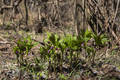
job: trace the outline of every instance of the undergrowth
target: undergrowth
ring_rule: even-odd
[[[33,75],[35,79],[48,79],[51,75],[52,71],[53,72],[59,76],[57,77],[61,80],[68,80],[69,78],[72,74],[75,69],[83,63],[81,61],[80,63],[81,57],[81,56],[84,57],[85,60],[82,60],[86,62],[84,63],[89,63],[89,65],[91,65],[95,63],[96,51],[102,47],[108,46],[107,45],[108,41],[109,41],[106,35],[104,34],[99,34],[99,35],[92,32],[92,31],[87,30],[85,31],[81,31],[80,35],[78,36],[74,35],[66,34],[63,36],[57,35],[59,34],[51,33],[47,33],[47,38],[42,42],[46,45],[42,46],[41,45],[39,51],[40,56],[35,57],[32,62],[29,61],[25,58],[30,52],[33,47],[36,46],[36,43],[32,40],[30,36],[27,37],[19,40],[16,42],[16,46],[13,49],[15,56],[16,54],[16,59],[19,66],[20,66],[20,70],[22,68],[23,70],[28,72],[32,74]],[[66,75],[62,74],[66,71],[67,73],[67,69],[69,74],[70,75]],[[83,53],[84,50],[84,55]],[[66,66],[68,67],[65,67]]]

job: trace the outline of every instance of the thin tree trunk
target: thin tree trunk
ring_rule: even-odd
[[[86,14],[85,16],[86,10],[85,11],[86,5],[85,7],[86,0],[83,0],[83,7],[84,11],[82,12],[83,14],[83,25],[82,26],[84,31],[86,28]]]
[[[75,8],[74,17],[74,21],[76,32],[77,37],[80,33],[80,27],[79,21],[78,17],[79,19],[78,14],[78,8],[77,3],[78,5],[79,0],[75,0]]]
[[[25,22],[27,26],[28,24],[28,11],[27,4],[27,0],[24,0],[25,12]]]

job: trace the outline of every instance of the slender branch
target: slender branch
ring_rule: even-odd
[[[14,3],[13,1],[14,4],[10,6],[3,6],[0,8],[0,12],[3,13],[4,10],[11,9],[15,7],[15,8],[19,6],[19,5],[22,1],[23,0],[19,0],[19,1]]]
[[[113,19],[112,27],[113,29],[113,25],[115,24],[115,19],[117,15],[119,7],[120,0],[118,0],[117,3],[116,8],[115,15]]]

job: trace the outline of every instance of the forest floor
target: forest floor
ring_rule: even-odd
[[[92,76],[94,75],[89,76],[89,77],[84,74],[87,69],[82,69],[77,71],[76,74],[74,71],[74,75],[69,78],[69,80],[99,80],[97,79],[102,80],[120,80],[120,48],[114,44],[114,40],[113,42],[113,46],[110,48],[109,49],[105,47],[97,51],[96,65],[94,65],[94,66],[90,68],[94,74],[97,74],[97,76]],[[0,80],[18,80],[19,76],[18,77],[19,73],[19,71],[16,61],[16,57],[14,53],[13,55],[13,51],[12,49],[15,45],[15,40],[19,37],[14,30],[2,30],[1,28],[0,33]],[[45,39],[46,33],[43,33],[35,35],[35,34],[28,32],[27,33],[24,31],[18,31],[20,32],[16,32],[23,36],[26,36],[26,34],[33,36],[31,37],[37,40],[38,41],[43,41],[44,37]],[[23,79],[24,80],[32,80],[28,74],[24,74]],[[32,50],[37,53],[40,47],[40,45],[37,46],[32,49]],[[86,67],[87,67],[87,64],[83,65]],[[32,59],[33,57],[33,55],[29,55],[31,56]],[[52,80],[56,80],[55,78],[53,79],[49,79]],[[100,77],[101,79],[97,78]],[[82,75],[84,76],[81,76]]]

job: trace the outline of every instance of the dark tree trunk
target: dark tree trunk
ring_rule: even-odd
[[[26,18],[25,22],[27,26],[28,24],[28,11],[27,4],[27,0],[24,0],[25,12],[25,20]]]

